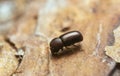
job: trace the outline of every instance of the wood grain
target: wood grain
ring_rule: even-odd
[[[36,5],[39,5],[34,7],[34,9],[28,9],[22,17],[18,19],[15,23],[15,25],[7,35],[6,37],[14,44],[17,49],[23,48],[25,54],[24,54],[21,62],[16,71],[13,75],[18,76],[97,76],[108,76],[114,68],[116,63],[112,59],[105,55],[105,51],[104,50],[105,46],[110,45],[112,45],[114,41],[113,33],[112,31],[119,26],[120,16],[120,10],[119,8],[120,4],[120,0],[115,0],[117,1],[111,0],[107,1],[103,0],[85,0],[87,1],[81,0],[65,0],[67,1],[61,0],[56,1],[54,0],[50,0],[44,1],[40,0],[40,1],[42,5],[40,7],[38,2],[36,0]],[[79,43],[78,47],[70,46],[70,49],[65,49],[63,53],[57,56],[51,56],[51,54],[49,44],[52,38],[57,37],[66,32],[70,31],[73,30],[77,30],[81,32],[84,38],[83,42]],[[28,6],[27,8],[31,7],[32,3],[32,1]],[[31,10],[35,12],[33,13],[28,13],[32,11]]]

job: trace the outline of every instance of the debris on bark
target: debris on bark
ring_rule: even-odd
[[[113,46],[106,46],[105,49],[107,55],[117,62],[120,63],[120,27],[119,27],[115,29],[114,32],[115,42]]]

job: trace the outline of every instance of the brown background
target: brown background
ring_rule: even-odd
[[[120,75],[119,70],[120,72],[119,64],[116,64],[114,60],[113,60],[109,57],[105,55],[105,53],[104,49],[106,45],[112,45],[114,42],[113,32],[112,31],[119,26],[120,18],[120,0],[11,0],[13,1],[5,0],[7,1],[0,0],[0,2],[2,6],[6,4],[7,4],[8,8],[12,9],[13,10],[3,14],[1,14],[0,21],[0,72],[0,76],[118,76]],[[54,57],[51,54],[49,47],[49,42],[55,37],[57,37],[66,32],[70,31],[72,30],[76,30],[80,31],[83,35],[84,39],[78,46],[79,47],[70,46],[71,49],[65,49],[66,52]],[[15,57],[16,53],[20,52],[21,50],[25,53],[20,57]],[[7,18],[6,16],[10,12],[11,13]],[[12,6],[12,8],[9,7]],[[9,3],[14,3],[12,4]]]

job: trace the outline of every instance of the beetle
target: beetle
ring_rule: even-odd
[[[58,52],[60,51],[58,50],[63,50],[63,47],[69,46],[74,44],[83,40],[83,38],[82,34],[78,31],[72,31],[68,32],[58,37],[51,40],[50,44],[50,48],[51,52],[53,55],[57,53]]]

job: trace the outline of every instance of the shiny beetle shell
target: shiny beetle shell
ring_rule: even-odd
[[[83,40],[83,38],[82,34],[78,31],[70,31],[72,32],[68,32],[64,34],[57,38],[55,38],[50,42],[50,46],[51,52],[52,54],[56,53],[61,49],[63,49],[63,47],[69,46],[74,44]]]

